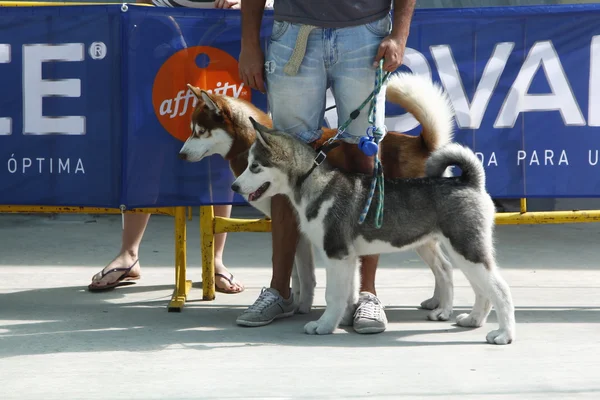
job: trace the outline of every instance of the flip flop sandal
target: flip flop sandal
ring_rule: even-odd
[[[139,275],[129,275],[129,273],[134,266],[138,264],[139,258],[131,266],[127,268],[115,268],[107,271],[103,271],[100,280],[110,273],[123,271],[123,274],[115,281],[111,283],[105,285],[99,286],[93,286],[93,284],[88,285],[88,290],[92,292],[99,292],[113,289],[118,286],[122,284],[122,282],[127,281],[139,280],[142,277]]]
[[[237,291],[220,288],[215,284],[215,289],[217,292],[229,294],[238,294],[244,291],[246,289],[242,286],[241,290]],[[230,272],[230,278],[225,275],[220,273],[215,273],[215,277],[220,277],[228,281],[231,286],[234,286],[233,279],[234,281],[234,276]]]

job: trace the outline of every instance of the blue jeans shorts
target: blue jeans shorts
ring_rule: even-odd
[[[367,24],[344,28],[316,28],[309,34],[306,52],[296,76],[288,76],[283,70],[293,51],[301,25],[283,21],[275,21],[265,61],[265,73],[269,106],[275,128],[296,135],[299,140],[310,143],[321,138],[326,104],[326,91],[330,87],[335,100],[339,124],[343,124],[350,116],[372,92],[375,86],[376,69],[373,64],[380,42],[391,32],[391,16],[388,14],[383,18]],[[371,125],[368,121],[369,103],[349,126],[341,140],[351,143],[357,143]],[[375,125],[385,133],[385,85],[377,97]]]

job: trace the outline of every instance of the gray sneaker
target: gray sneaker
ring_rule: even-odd
[[[237,318],[236,323],[241,326],[254,327],[268,325],[276,319],[288,317],[292,316],[296,312],[296,307],[293,300],[293,294],[290,294],[290,298],[286,300],[282,297],[276,289],[270,288],[263,288],[257,300]]]
[[[356,332],[361,334],[380,333],[386,330],[387,324],[387,318],[384,311],[384,307],[376,296],[368,292],[360,292],[359,298],[354,317],[353,327]]]

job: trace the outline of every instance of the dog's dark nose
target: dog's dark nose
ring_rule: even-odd
[[[183,160],[187,160],[187,154],[185,153],[178,153],[178,155],[179,159]]]
[[[239,184],[235,183],[234,182],[231,186],[232,191],[237,192],[235,193],[239,192],[240,188]]]

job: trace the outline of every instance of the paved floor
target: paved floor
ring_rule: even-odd
[[[63,216],[56,218],[25,216],[0,216],[0,399],[307,399],[402,398],[539,399],[600,398],[600,268],[598,264],[600,229],[595,225],[498,227],[498,260],[512,289],[517,311],[518,338],[514,344],[502,347],[485,344],[485,334],[496,326],[494,311],[485,327],[471,330],[457,327],[451,322],[429,322],[417,305],[432,292],[433,276],[414,253],[383,256],[377,283],[391,325],[384,334],[365,336],[339,329],[334,336],[314,337],[301,333],[304,323],[321,315],[324,305],[324,272],[319,261],[316,307],[312,314],[279,321],[264,328],[241,328],[234,325],[235,316],[255,299],[263,285],[269,283],[270,234],[230,233],[224,261],[248,288],[240,295],[219,295],[214,302],[203,302],[197,285],[183,313],[168,313],[165,308],[173,286],[173,226],[170,217],[153,216],[142,246],[143,277],[137,284],[106,293],[90,293],[85,290],[91,276],[115,254],[120,240],[120,217]],[[190,273],[197,284],[200,279],[198,219],[189,222]],[[455,314],[469,309],[474,297],[463,275],[456,271]]]

